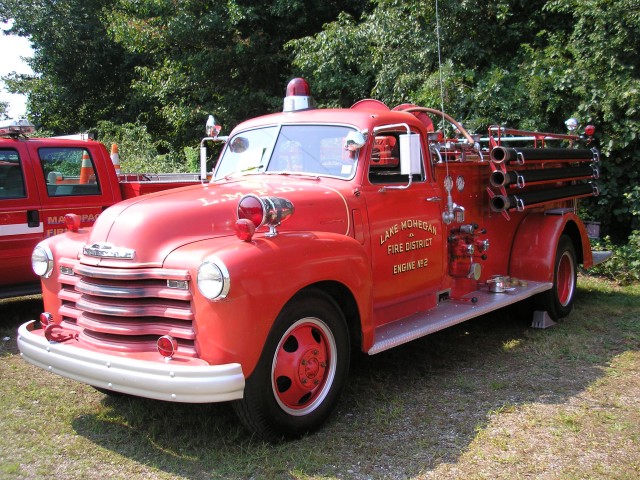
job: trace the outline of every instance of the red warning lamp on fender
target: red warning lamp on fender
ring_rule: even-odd
[[[294,78],[287,84],[286,95],[284,102],[283,112],[290,112],[315,108],[315,102],[311,96],[310,92],[310,88],[307,81],[302,78]]]
[[[274,237],[278,234],[276,227],[292,215],[294,211],[294,207],[291,201],[278,197],[261,197],[251,194],[247,194],[240,199],[237,212],[238,220],[236,223],[236,234],[242,241],[250,241],[255,230],[266,224],[270,230],[264,235],[267,237]]]

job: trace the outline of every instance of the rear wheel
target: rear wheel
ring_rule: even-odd
[[[340,310],[330,297],[319,291],[311,291],[298,296],[284,308],[274,324],[256,369],[246,381],[244,398],[234,403],[234,409],[246,426],[268,440],[275,441],[285,438],[297,438],[320,427],[334,409],[343,388],[349,365],[349,338],[345,320]]]
[[[553,285],[552,289],[544,293],[539,297],[538,308],[541,310],[546,310],[552,319],[557,320],[568,315],[572,311],[577,283],[577,259],[575,249],[570,237],[566,235],[562,235],[559,240],[555,256]]]

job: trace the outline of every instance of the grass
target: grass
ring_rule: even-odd
[[[241,428],[228,404],[180,405],[126,397],[108,397],[84,385],[49,374],[25,363],[16,352],[15,331],[20,322],[36,317],[41,307],[38,298],[0,302],[0,431],[0,479],[44,478],[211,479],[225,478],[286,479],[433,479],[462,478],[635,479],[640,477],[640,285],[623,287],[581,276],[574,313],[554,328],[542,331],[529,328],[530,319],[512,311],[497,312],[372,357],[355,355],[346,391],[333,418],[321,431],[302,440],[278,445],[263,444]]]

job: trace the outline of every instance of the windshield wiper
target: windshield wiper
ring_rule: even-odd
[[[267,171],[263,173],[266,175],[276,175],[291,176],[307,178],[311,178],[317,180],[321,178],[319,175],[310,173],[302,172],[277,171]]]
[[[220,179],[216,179],[216,181],[221,180],[228,180],[232,177],[238,174],[243,174],[264,168],[264,165],[257,165],[245,169],[241,169],[235,170],[229,173],[222,178]]]

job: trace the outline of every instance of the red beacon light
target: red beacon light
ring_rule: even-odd
[[[264,235],[267,237],[274,237],[278,234],[276,227],[293,214],[294,210],[293,203],[286,199],[277,197],[261,197],[251,194],[247,194],[241,198],[238,204],[237,214],[238,218],[235,229],[238,238],[247,242],[251,240],[256,229],[264,225],[268,225],[269,231]]]
[[[288,83],[284,103],[283,112],[290,112],[315,108],[315,102],[311,96],[309,84],[304,78],[294,78]]]
[[[584,132],[588,137],[592,137],[595,133],[596,128],[592,125],[587,125],[585,128]]]

